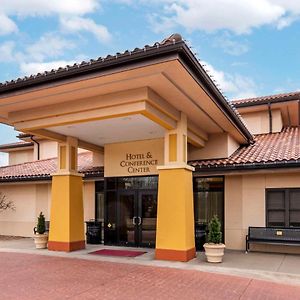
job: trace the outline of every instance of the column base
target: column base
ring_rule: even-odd
[[[155,252],[155,259],[160,260],[164,260],[177,261],[186,262],[196,257],[196,251],[195,247],[187,250],[182,250],[162,249],[156,249]]]
[[[85,249],[85,240],[81,241],[69,242],[48,241],[48,250],[56,251],[60,251],[69,252],[78,250]]]

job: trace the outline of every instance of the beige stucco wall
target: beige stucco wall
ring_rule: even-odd
[[[17,183],[19,184],[0,184],[0,192],[7,196],[7,200],[13,201],[16,208],[16,211],[7,210],[0,213],[0,235],[26,236],[27,237],[32,236],[33,232],[33,227],[36,226],[37,215],[42,211],[44,213],[46,220],[50,220],[51,192],[51,183],[36,183],[30,184],[28,183],[24,184]],[[95,214],[95,185],[93,181],[88,182],[84,182],[83,188],[84,210],[84,221],[94,218]]]
[[[245,238],[249,226],[266,226],[265,203],[265,188],[291,188],[300,187],[300,174],[294,173],[280,174],[269,174],[237,175],[225,176],[225,241],[227,249],[232,249],[241,250],[245,249]],[[268,250],[276,250],[277,247],[268,246]]]
[[[37,216],[41,210],[44,213],[46,220],[49,220],[49,202],[50,200],[49,195],[50,185],[46,183],[44,184],[9,184],[5,185],[1,184],[0,189],[1,193],[7,196],[7,200],[13,201],[16,209],[15,211],[7,210],[0,213],[0,235],[31,236],[33,228],[35,225]]]
[[[239,145],[230,135],[226,133],[216,134],[209,135],[208,141],[206,142],[204,147],[200,149],[193,147],[189,147],[188,156],[188,160],[206,159],[221,158],[226,158],[230,156],[237,148],[238,150]]]
[[[282,130],[283,126],[283,121],[281,112],[278,108],[278,110],[272,110],[272,132],[280,132]]]
[[[57,142],[48,140],[41,140],[39,141],[40,149],[40,159],[46,159],[50,158],[57,157]],[[35,144],[34,147],[34,155],[36,161],[37,159],[37,144]]]
[[[261,111],[248,113],[242,113],[242,116],[248,128],[251,132],[253,134],[258,134],[269,133],[270,129],[269,118],[269,113],[266,109],[265,111]],[[271,110],[272,116],[272,132],[280,132],[283,126],[282,116],[280,110]]]
[[[33,159],[33,150],[31,149],[26,149],[28,150],[23,150],[13,151],[9,152],[9,165],[14,165],[23,163],[32,161]]]

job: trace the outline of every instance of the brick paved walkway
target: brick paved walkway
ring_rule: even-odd
[[[231,276],[194,271],[165,268],[141,266],[130,264],[122,264],[55,257],[37,255],[10,253],[0,253],[0,300],[11,299],[29,300],[40,299],[123,299],[137,299],[141,300],[154,299],[166,299],[170,300],[177,299],[212,299],[216,300],[223,299],[264,299],[291,299],[295,300],[300,299],[300,286],[280,285],[275,283]]]

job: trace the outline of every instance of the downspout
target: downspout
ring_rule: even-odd
[[[36,141],[33,137],[33,135],[31,135],[30,138],[36,145],[37,143],[37,160],[40,160],[40,146],[39,142]]]
[[[268,106],[269,120],[269,133],[272,133],[272,117],[271,104],[272,103],[268,102]]]

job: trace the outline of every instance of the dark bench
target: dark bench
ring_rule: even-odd
[[[292,246],[300,246],[300,228],[284,228],[264,227],[248,227],[248,234],[246,237],[246,254],[249,250],[249,243],[272,244],[276,244]]]
[[[51,221],[45,221],[45,223],[46,231],[44,232],[48,233],[49,232],[50,222]],[[38,233],[37,232],[37,227],[34,227],[33,230],[34,234]]]

